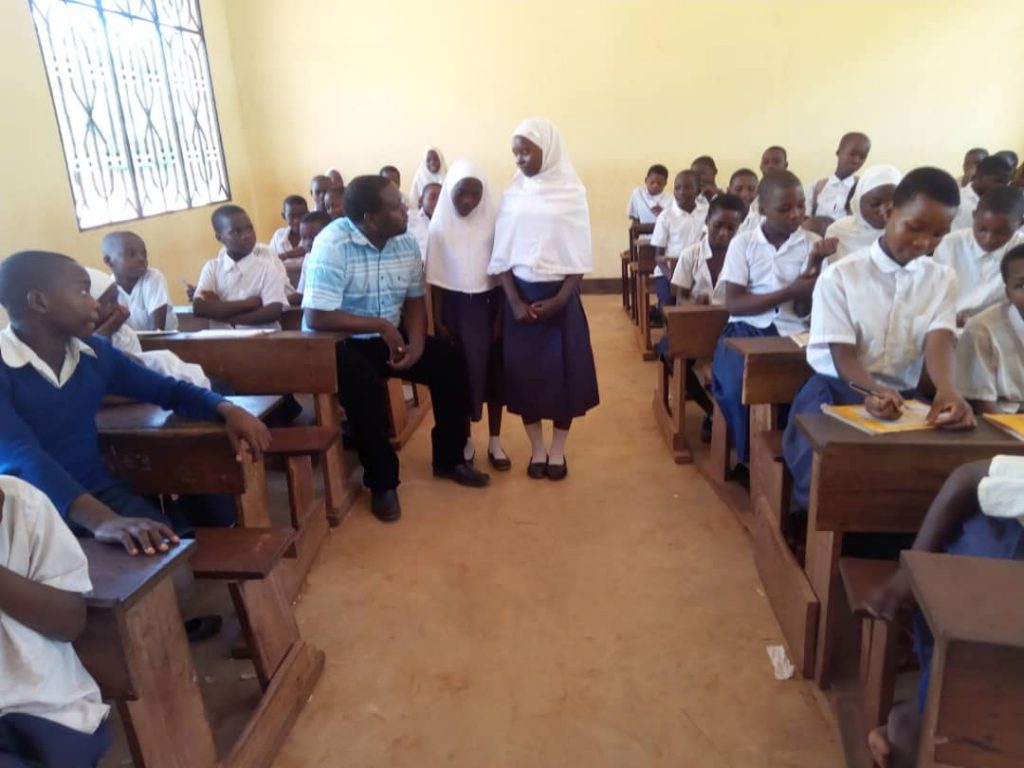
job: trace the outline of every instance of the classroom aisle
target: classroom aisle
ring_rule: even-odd
[[[328,653],[326,673],[277,761],[275,768],[449,766],[471,768],[529,766],[757,768],[771,766],[827,768],[842,765],[836,732],[806,682],[775,682],[764,646],[781,641],[779,631],[754,570],[746,533],[694,469],[673,465],[651,413],[653,365],[642,363],[617,296],[587,297],[604,404],[575,427],[569,445],[570,478],[560,485],[526,478],[527,445],[520,424],[508,420],[506,446],[517,466],[482,492],[463,489],[430,477],[428,425],[424,425],[403,452],[402,522],[385,527],[370,516],[365,498],[325,545],[297,611],[306,637]]]

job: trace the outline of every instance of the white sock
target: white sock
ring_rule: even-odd
[[[544,463],[547,459],[547,454],[544,443],[542,422],[538,421],[532,424],[524,424],[524,427],[530,440],[532,449],[531,463]]]
[[[468,438],[464,448],[464,461],[469,462],[473,460],[475,456],[475,447],[473,443],[472,438]]]
[[[491,455],[498,459],[508,458],[507,457],[502,447],[500,437],[498,436],[490,436],[488,443],[488,450]]]
[[[565,464],[565,448],[569,432],[568,430],[562,430],[554,427],[552,442],[549,457],[549,463],[558,466]]]

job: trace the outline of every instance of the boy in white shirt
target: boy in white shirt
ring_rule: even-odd
[[[1009,186],[1013,178],[1013,171],[1006,159],[997,154],[987,157],[978,163],[973,180],[961,189],[961,202],[951,227],[953,231],[972,227],[974,212],[983,196],[991,189],[1003,186]]]
[[[411,214],[408,219],[407,232],[415,237],[420,250],[421,259],[425,262],[427,249],[429,224],[440,198],[442,185],[437,183],[428,183],[424,188],[419,201],[418,209],[415,214]]]
[[[412,202],[408,196],[401,189],[401,174],[398,168],[393,165],[385,165],[379,170],[379,175],[391,181],[401,193],[403,202],[407,208],[412,208]]]
[[[100,243],[104,257],[104,262],[111,271],[117,284],[117,301],[129,311],[127,323],[135,331],[176,330],[178,326],[177,318],[172,305],[165,277],[158,270],[149,267],[147,250],[143,239],[132,232],[123,231],[107,234]]]
[[[857,180],[857,173],[865,162],[870,152],[871,144],[869,137],[862,132],[851,132],[843,135],[836,152],[837,160],[836,170],[830,177],[820,179],[806,191],[806,197],[808,201],[807,214],[808,218],[823,217],[837,220],[847,215],[846,206]]]
[[[740,228],[741,233],[758,227],[762,222],[757,196],[757,190],[759,181],[755,172],[747,168],[741,168],[733,173],[729,183],[728,192],[740,198],[746,206],[748,212]]]
[[[654,225],[659,215],[671,205],[672,197],[665,189],[668,179],[668,170],[664,165],[656,164],[651,166],[648,170],[643,184],[635,188],[631,194],[627,207],[627,215],[631,220],[633,224],[646,225]]]
[[[288,303],[286,287],[287,278],[284,266],[275,253],[266,245],[257,243],[253,225],[246,211],[239,206],[228,204],[215,209],[211,219],[216,239],[223,245],[217,257],[204,265],[196,289],[193,310],[196,316],[210,319],[211,328],[244,328],[278,330],[282,310]]]
[[[269,244],[271,248],[283,262],[289,274],[297,276],[301,268],[304,255],[300,244],[299,224],[304,216],[309,212],[306,199],[300,195],[289,195],[283,200],[281,217],[287,224],[274,232]]]
[[[21,479],[0,474],[0,681],[0,765],[51,768],[95,768],[110,745],[109,707],[103,704],[98,686],[80,662],[71,644],[86,629],[86,608],[83,594],[92,590],[87,562],[82,549],[46,495]]]
[[[951,232],[934,251],[934,260],[953,269],[958,278],[959,290],[956,305],[958,327],[963,327],[970,317],[1001,301],[1004,295],[1004,284],[1000,269],[1003,256],[1014,235],[1024,222],[1024,192],[1018,188],[1006,186],[987,190],[974,213],[971,228]]]
[[[1018,413],[1024,411],[1024,244],[1007,251],[1001,262],[1001,274],[1005,287],[1005,299],[971,318],[967,324],[957,346],[958,382],[965,396],[978,413]]]
[[[762,154],[759,167],[762,176],[774,171],[788,170],[788,153],[784,147],[778,145],[774,145],[765,149]]]
[[[959,180],[961,188],[965,187],[974,180],[977,166],[980,162],[989,156],[988,150],[982,148],[972,148],[965,153],[962,165],[962,175]]]
[[[706,208],[714,197],[721,193],[716,180],[718,169],[713,157],[705,155],[696,158],[691,164],[691,170],[697,173],[701,193],[697,201],[698,206]]]
[[[696,201],[699,192],[696,174],[692,171],[681,171],[675,177],[672,203],[658,215],[651,238],[651,245],[655,247],[656,265],[653,274],[653,286],[658,299],[659,310],[674,303],[668,277],[669,270],[666,258],[678,258],[684,249],[700,239],[706,217],[703,209],[697,208]]]
[[[310,195],[314,203],[314,209],[320,211],[324,211],[324,197],[328,189],[335,184],[329,176],[320,174],[312,177],[310,184]]]
[[[930,422],[946,429],[969,429],[975,424],[971,409],[957,389],[955,373],[955,313],[956,277],[952,270],[927,258],[947,233],[959,201],[959,187],[947,172],[933,168],[919,168],[907,174],[897,187],[887,209],[885,230],[876,242],[830,265],[821,276],[814,291],[807,362],[815,372],[795,397],[790,414],[820,413],[822,404],[863,404],[875,419],[896,420],[918,384],[923,366],[937,389],[928,418]],[[793,477],[793,496],[798,509],[808,509],[813,449],[792,418],[784,434],[783,454]],[[876,394],[866,399],[851,388],[851,382]]]
[[[748,462],[748,410],[742,403],[743,357],[726,346],[726,339],[734,337],[772,336],[806,331],[812,291],[822,262],[834,249],[835,241],[824,241],[801,227],[805,213],[803,189],[799,179],[787,170],[767,174],[759,185],[759,196],[765,220],[761,226],[738,235],[730,243],[719,280],[725,283],[725,304],[731,315],[717,346],[712,363],[712,393],[728,425],[738,462]]]

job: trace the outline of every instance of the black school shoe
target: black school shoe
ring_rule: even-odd
[[[567,459],[565,459],[562,465],[555,465],[548,462],[546,469],[546,477],[552,481],[560,481],[566,479],[568,472]]]
[[[399,520],[401,516],[401,508],[398,496],[397,491],[393,489],[371,492],[371,511],[374,516],[382,522],[387,523],[395,522]]]
[[[548,463],[546,459],[544,462],[529,462],[527,469],[527,474],[530,479],[536,479],[534,480],[544,479],[547,475]]]
[[[507,457],[498,458],[492,453],[488,451],[488,459],[490,464],[493,469],[499,472],[506,472],[511,470],[512,466],[511,460]]]
[[[185,621],[184,625],[189,643],[193,644],[198,643],[216,636],[221,631],[222,625],[222,617],[219,615],[210,615],[193,618]]]
[[[462,486],[476,488],[486,487],[490,481],[490,476],[476,469],[467,461],[449,469],[434,469],[434,476],[438,478],[447,479],[451,480]]]

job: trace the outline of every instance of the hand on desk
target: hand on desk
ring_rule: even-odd
[[[895,421],[902,415],[904,403],[902,396],[897,389],[886,387],[875,386],[873,389],[882,397],[866,397],[865,402],[865,408],[870,415],[877,419],[885,421]]]
[[[958,430],[965,430],[972,429],[977,425],[971,406],[957,392],[946,390],[940,390],[936,394],[927,418],[927,422],[943,429]]]
[[[264,423],[243,409],[224,400],[218,407],[218,412],[225,421],[228,436],[233,448],[236,452],[236,458],[241,462],[240,443],[245,443],[257,461],[261,459],[263,451],[269,447],[271,440],[270,431]]]

